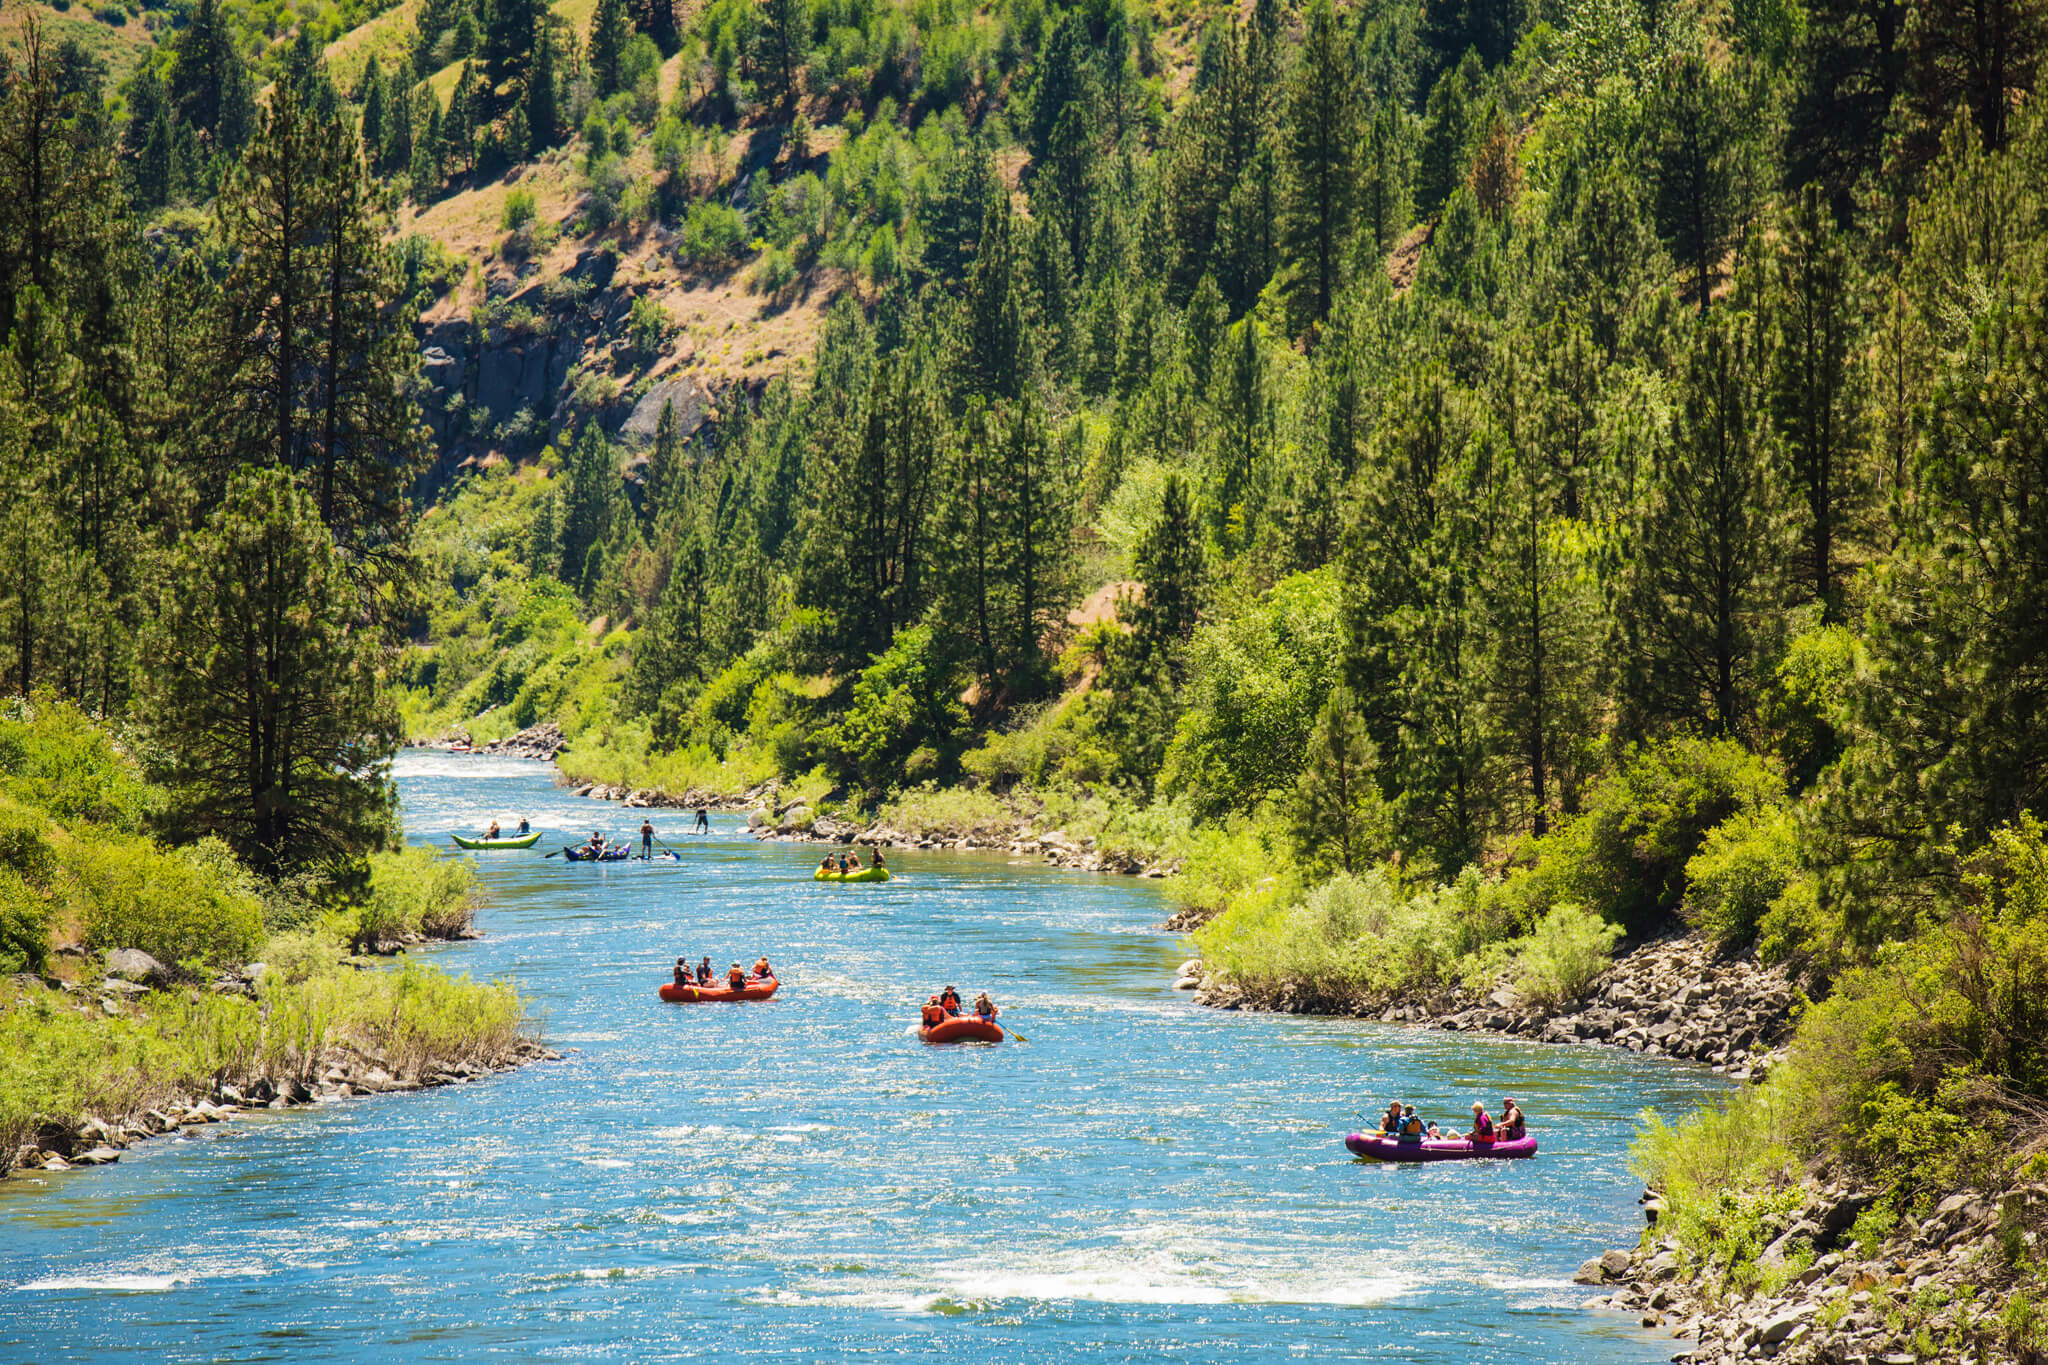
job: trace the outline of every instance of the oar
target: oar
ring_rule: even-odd
[[[1013,1027],[1008,1027],[1006,1031],[1008,1035],[1020,1042],[1027,1042],[1031,1041],[1024,1035]]]

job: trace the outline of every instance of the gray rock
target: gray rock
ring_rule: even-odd
[[[146,953],[132,948],[120,948],[109,951],[107,959],[106,974],[111,977],[150,984],[161,984],[169,979],[169,974],[164,965]]]
[[[653,384],[635,406],[620,429],[621,440],[630,447],[641,448],[653,442],[664,405],[673,402],[679,435],[686,438],[703,426],[708,396],[694,378],[686,374],[674,374]]]
[[[1626,1273],[1633,1261],[1632,1253],[1624,1249],[1613,1249],[1604,1253],[1599,1259],[1599,1263],[1604,1273],[1611,1278],[1618,1278]]]
[[[1603,1258],[1596,1257],[1583,1262],[1573,1276],[1573,1283],[1587,1285],[1599,1285],[1605,1281]]]
[[[1758,1326],[1757,1339],[1762,1345],[1773,1345],[1786,1341],[1795,1330],[1803,1326],[1806,1314],[1811,1310],[1802,1304],[1800,1308],[1771,1317]]]
[[[82,1166],[95,1166],[113,1164],[119,1161],[119,1153],[116,1149],[106,1146],[97,1146],[86,1152],[75,1154],[71,1159],[72,1164]]]

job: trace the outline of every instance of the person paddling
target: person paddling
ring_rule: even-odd
[[[643,860],[651,859],[652,853],[652,848],[655,832],[650,820],[644,819],[639,832],[640,834]]]
[[[687,986],[693,984],[692,973],[686,957],[677,957],[674,969],[674,984],[678,986]]]
[[[694,832],[706,834],[710,833],[707,808],[700,806],[696,811],[696,818]]]
[[[530,832],[530,828],[529,821],[525,818],[521,818],[518,824],[518,834],[524,836]]]
[[[703,956],[697,970],[698,985],[710,986],[714,978],[714,971],[708,954]]]
[[[602,854],[606,847],[606,841],[600,831],[594,831],[585,845],[589,857],[595,858]]]
[[[499,822],[494,819],[490,824],[485,836],[486,840],[497,840],[500,836],[500,827]]]
[[[985,990],[978,994],[973,1007],[975,1016],[985,1022],[993,1022],[999,1011]]]
[[[1402,1121],[1402,1107],[1399,1101],[1390,1102],[1386,1113],[1380,1121],[1379,1130],[1382,1136],[1393,1137],[1398,1136]]]

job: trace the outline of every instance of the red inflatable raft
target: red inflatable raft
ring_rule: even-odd
[[[973,1042],[997,1043],[1003,1041],[1005,1034],[1000,1024],[970,1015],[948,1019],[936,1025],[919,1027],[918,1035],[922,1041],[935,1044]]]
[[[711,986],[684,985],[673,982],[661,985],[658,992],[661,1000],[674,1003],[699,1003],[767,1000],[774,995],[780,983],[775,977],[756,978],[749,977],[743,987],[736,991],[727,985]]]
[[[1378,1135],[1366,1135],[1354,1132],[1345,1137],[1345,1146],[1355,1154],[1378,1161],[1411,1163],[1490,1158],[1505,1159],[1533,1157],[1537,1151],[1537,1140],[1531,1136],[1511,1141],[1472,1142],[1464,1139],[1432,1140],[1404,1142]]]

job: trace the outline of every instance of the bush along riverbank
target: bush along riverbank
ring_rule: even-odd
[[[1418,992],[1333,1001],[1303,996],[1284,986],[1277,998],[1253,997],[1227,979],[1208,975],[1200,958],[1183,963],[1177,982],[1199,1004],[1228,1009],[1263,1008],[1296,1013],[1328,1013],[1465,1032],[1486,1032],[1550,1043],[1606,1044],[1649,1055],[1697,1061],[1740,1080],[1760,1080],[1782,1055],[1779,1046],[1791,1029],[1798,991],[1783,968],[1763,965],[1751,951],[1725,959],[1702,934],[1681,932],[1624,952],[1578,996],[1551,1004],[1526,999],[1505,982],[1482,992],[1457,985],[1437,994]]]
[[[1688,1340],[1677,1358],[1706,1362],[1767,1358],[1817,1362],[2040,1361],[2048,1356],[2048,1103],[2041,1098],[2048,1073],[2048,831],[2027,816],[1920,888],[1919,928],[1864,965],[1841,971],[1830,994],[1804,1014],[1785,1059],[1761,1084],[1734,1091],[1724,1104],[1671,1125],[1647,1115],[1633,1157],[1645,1184],[1646,1228],[1638,1248],[1619,1248],[1580,1270],[1582,1281],[1616,1285],[1608,1303]]]
[[[516,991],[408,961],[391,970],[376,959],[418,942],[469,936],[478,899],[471,864],[423,849],[375,852],[316,871],[259,879],[216,838],[169,846],[152,834],[170,794],[148,780],[117,736],[67,705],[39,702],[0,717],[0,1170],[106,1163],[132,1142],[257,1103],[274,1107],[463,1080],[545,1055]]]

